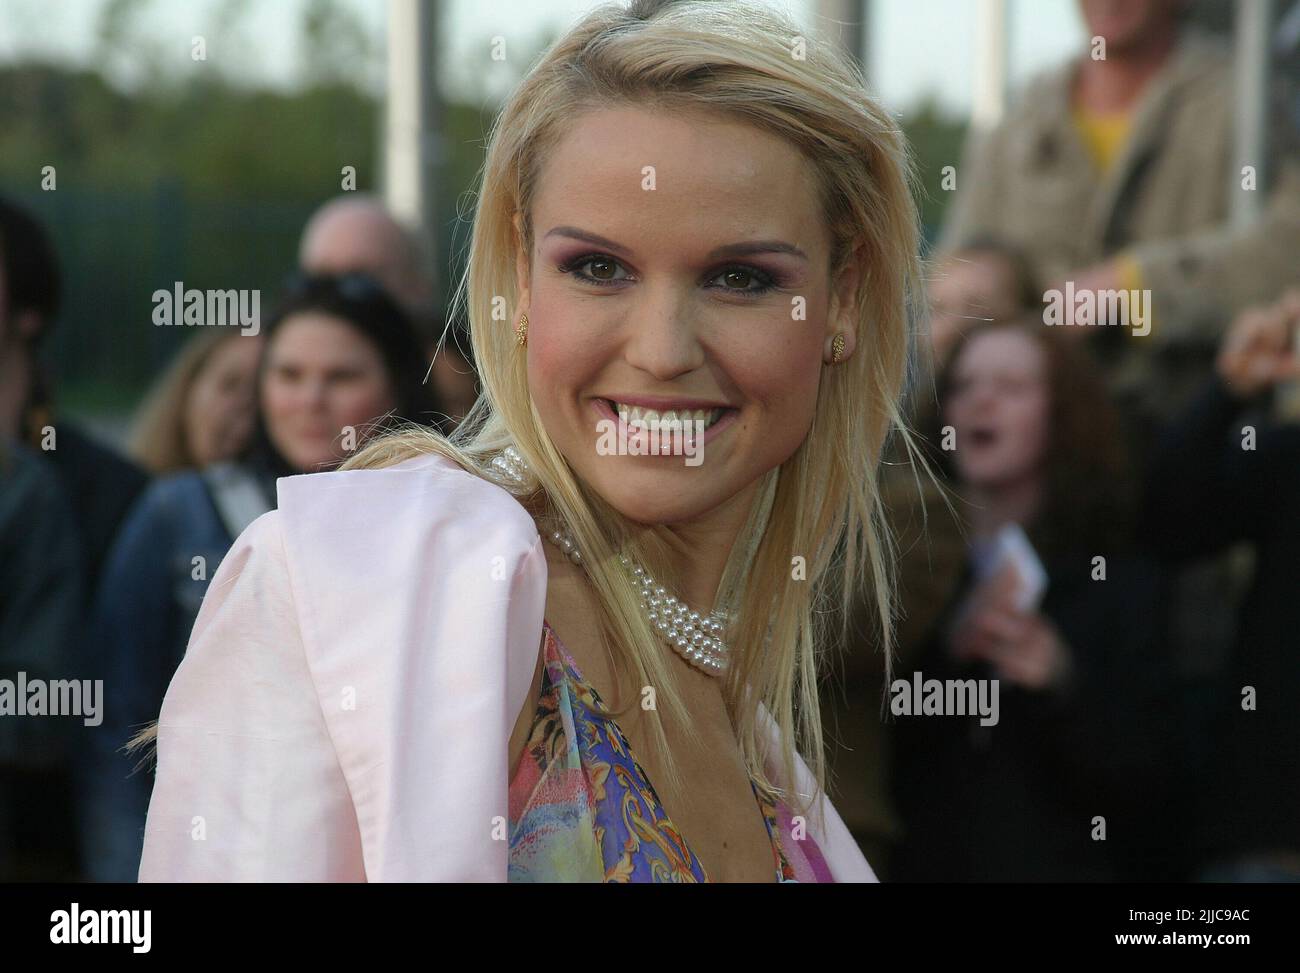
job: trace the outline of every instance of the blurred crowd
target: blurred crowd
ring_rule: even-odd
[[[1029,87],[996,129],[972,134],[949,219],[928,265],[929,305],[907,406],[924,464],[897,443],[880,479],[900,558],[898,644],[887,666],[869,604],[857,606],[847,644],[833,646],[824,702],[833,801],[882,879],[958,881],[1300,880],[1300,418],[1295,409],[1300,378],[1300,154],[1293,95],[1281,97],[1262,160],[1261,216],[1244,228],[1232,220],[1232,58],[1183,23],[1178,0],[1080,0],[1089,35],[1106,37],[1106,57],[1080,56]],[[368,438],[398,421],[451,429],[475,400],[474,366],[463,324],[435,311],[419,246],[376,200],[351,194],[322,206],[304,229],[298,263],[257,335],[230,328],[198,329],[140,404],[123,457],[64,417],[40,366],[41,341],[59,312],[60,264],[41,225],[17,206],[0,199],[0,677],[103,679],[103,721],[0,719],[0,879],[135,880],[153,772],[126,745],[157,714],[213,575],[237,534],[276,503],[276,478],[333,469]],[[923,679],[998,681],[999,718],[895,713],[892,687]],[[1035,585],[1024,560],[1006,560],[1008,530],[1020,531],[1047,582]],[[1047,314],[1052,295],[1124,292],[1129,300],[1063,304],[1063,321]]]
[[[111,450],[62,415],[39,362],[41,342],[58,312],[61,284],[59,262],[43,226],[18,206],[0,198],[0,632],[0,678],[103,680],[104,701],[97,726],[71,719],[0,719],[0,878],[135,881],[153,773],[126,746],[157,715],[167,686],[184,653],[209,581],[235,539],[255,518],[275,507],[277,478],[332,469],[378,432],[404,422],[451,430],[478,394],[467,334],[430,307],[430,288],[416,240],[373,199],[350,194],[321,206],[303,231],[298,265],[286,280],[276,305],[256,328],[199,328],[149,390],[132,423],[125,457]]]
[[[828,686],[824,721],[833,773],[832,797],[882,879],[908,881],[1300,881],[1300,543],[1300,141],[1296,93],[1280,85],[1269,120],[1266,157],[1235,158],[1233,59],[1222,43],[1191,27],[1179,0],[1079,0],[1087,35],[1105,40],[1026,86],[997,127],[970,135],[951,208],[929,265],[929,355],[921,354],[909,408],[936,484],[902,447],[889,457],[881,486],[900,552],[901,619],[891,670],[871,644],[872,612],[863,605]],[[975,716],[898,714],[896,688],[917,680],[962,685],[968,680],[998,680],[1000,712],[993,726]],[[1258,216],[1248,225],[1232,218],[1236,193],[1257,193]],[[1018,533],[1033,551],[1029,569],[1015,552]],[[1246,168],[1269,173],[1268,185],[1252,185]],[[1128,295],[1086,304],[1085,293]]]

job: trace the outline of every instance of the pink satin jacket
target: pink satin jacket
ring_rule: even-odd
[[[541,643],[547,576],[543,543],[529,514],[505,491],[435,454],[387,468],[293,476],[278,482],[278,509],[260,517],[240,535],[212,579],[184,658],[168,689],[159,720],[158,761],[139,874],[140,881],[505,881],[507,873],[508,740],[529,691]],[[874,874],[832,805],[822,796],[823,826],[811,815],[807,825],[838,881],[875,881]],[[764,711],[770,775],[781,784],[777,726]],[[799,761],[797,790],[812,793],[811,775]]]

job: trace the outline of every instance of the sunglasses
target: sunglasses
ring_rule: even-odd
[[[296,298],[308,293],[331,289],[348,301],[366,303],[381,299],[396,304],[394,299],[375,277],[361,272],[349,272],[341,274],[312,274],[297,272],[286,278],[284,285],[285,298]]]

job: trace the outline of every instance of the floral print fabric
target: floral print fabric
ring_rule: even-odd
[[[593,687],[588,684],[548,624],[544,626],[544,672],[538,704],[524,754],[509,786],[509,882],[708,882],[705,870],[662,807],[652,784],[630,751],[628,741]],[[831,881],[830,871],[810,835],[784,843],[781,837],[799,834],[784,803],[767,801],[751,780],[751,785],[769,831],[777,880],[789,882]]]

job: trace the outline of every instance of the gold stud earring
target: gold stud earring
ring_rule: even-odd
[[[836,334],[832,342],[832,364],[838,364],[842,362],[844,355],[846,340],[845,334],[841,332]]]
[[[515,331],[518,346],[526,346],[527,342],[528,316],[525,312],[521,317],[520,321]]]

